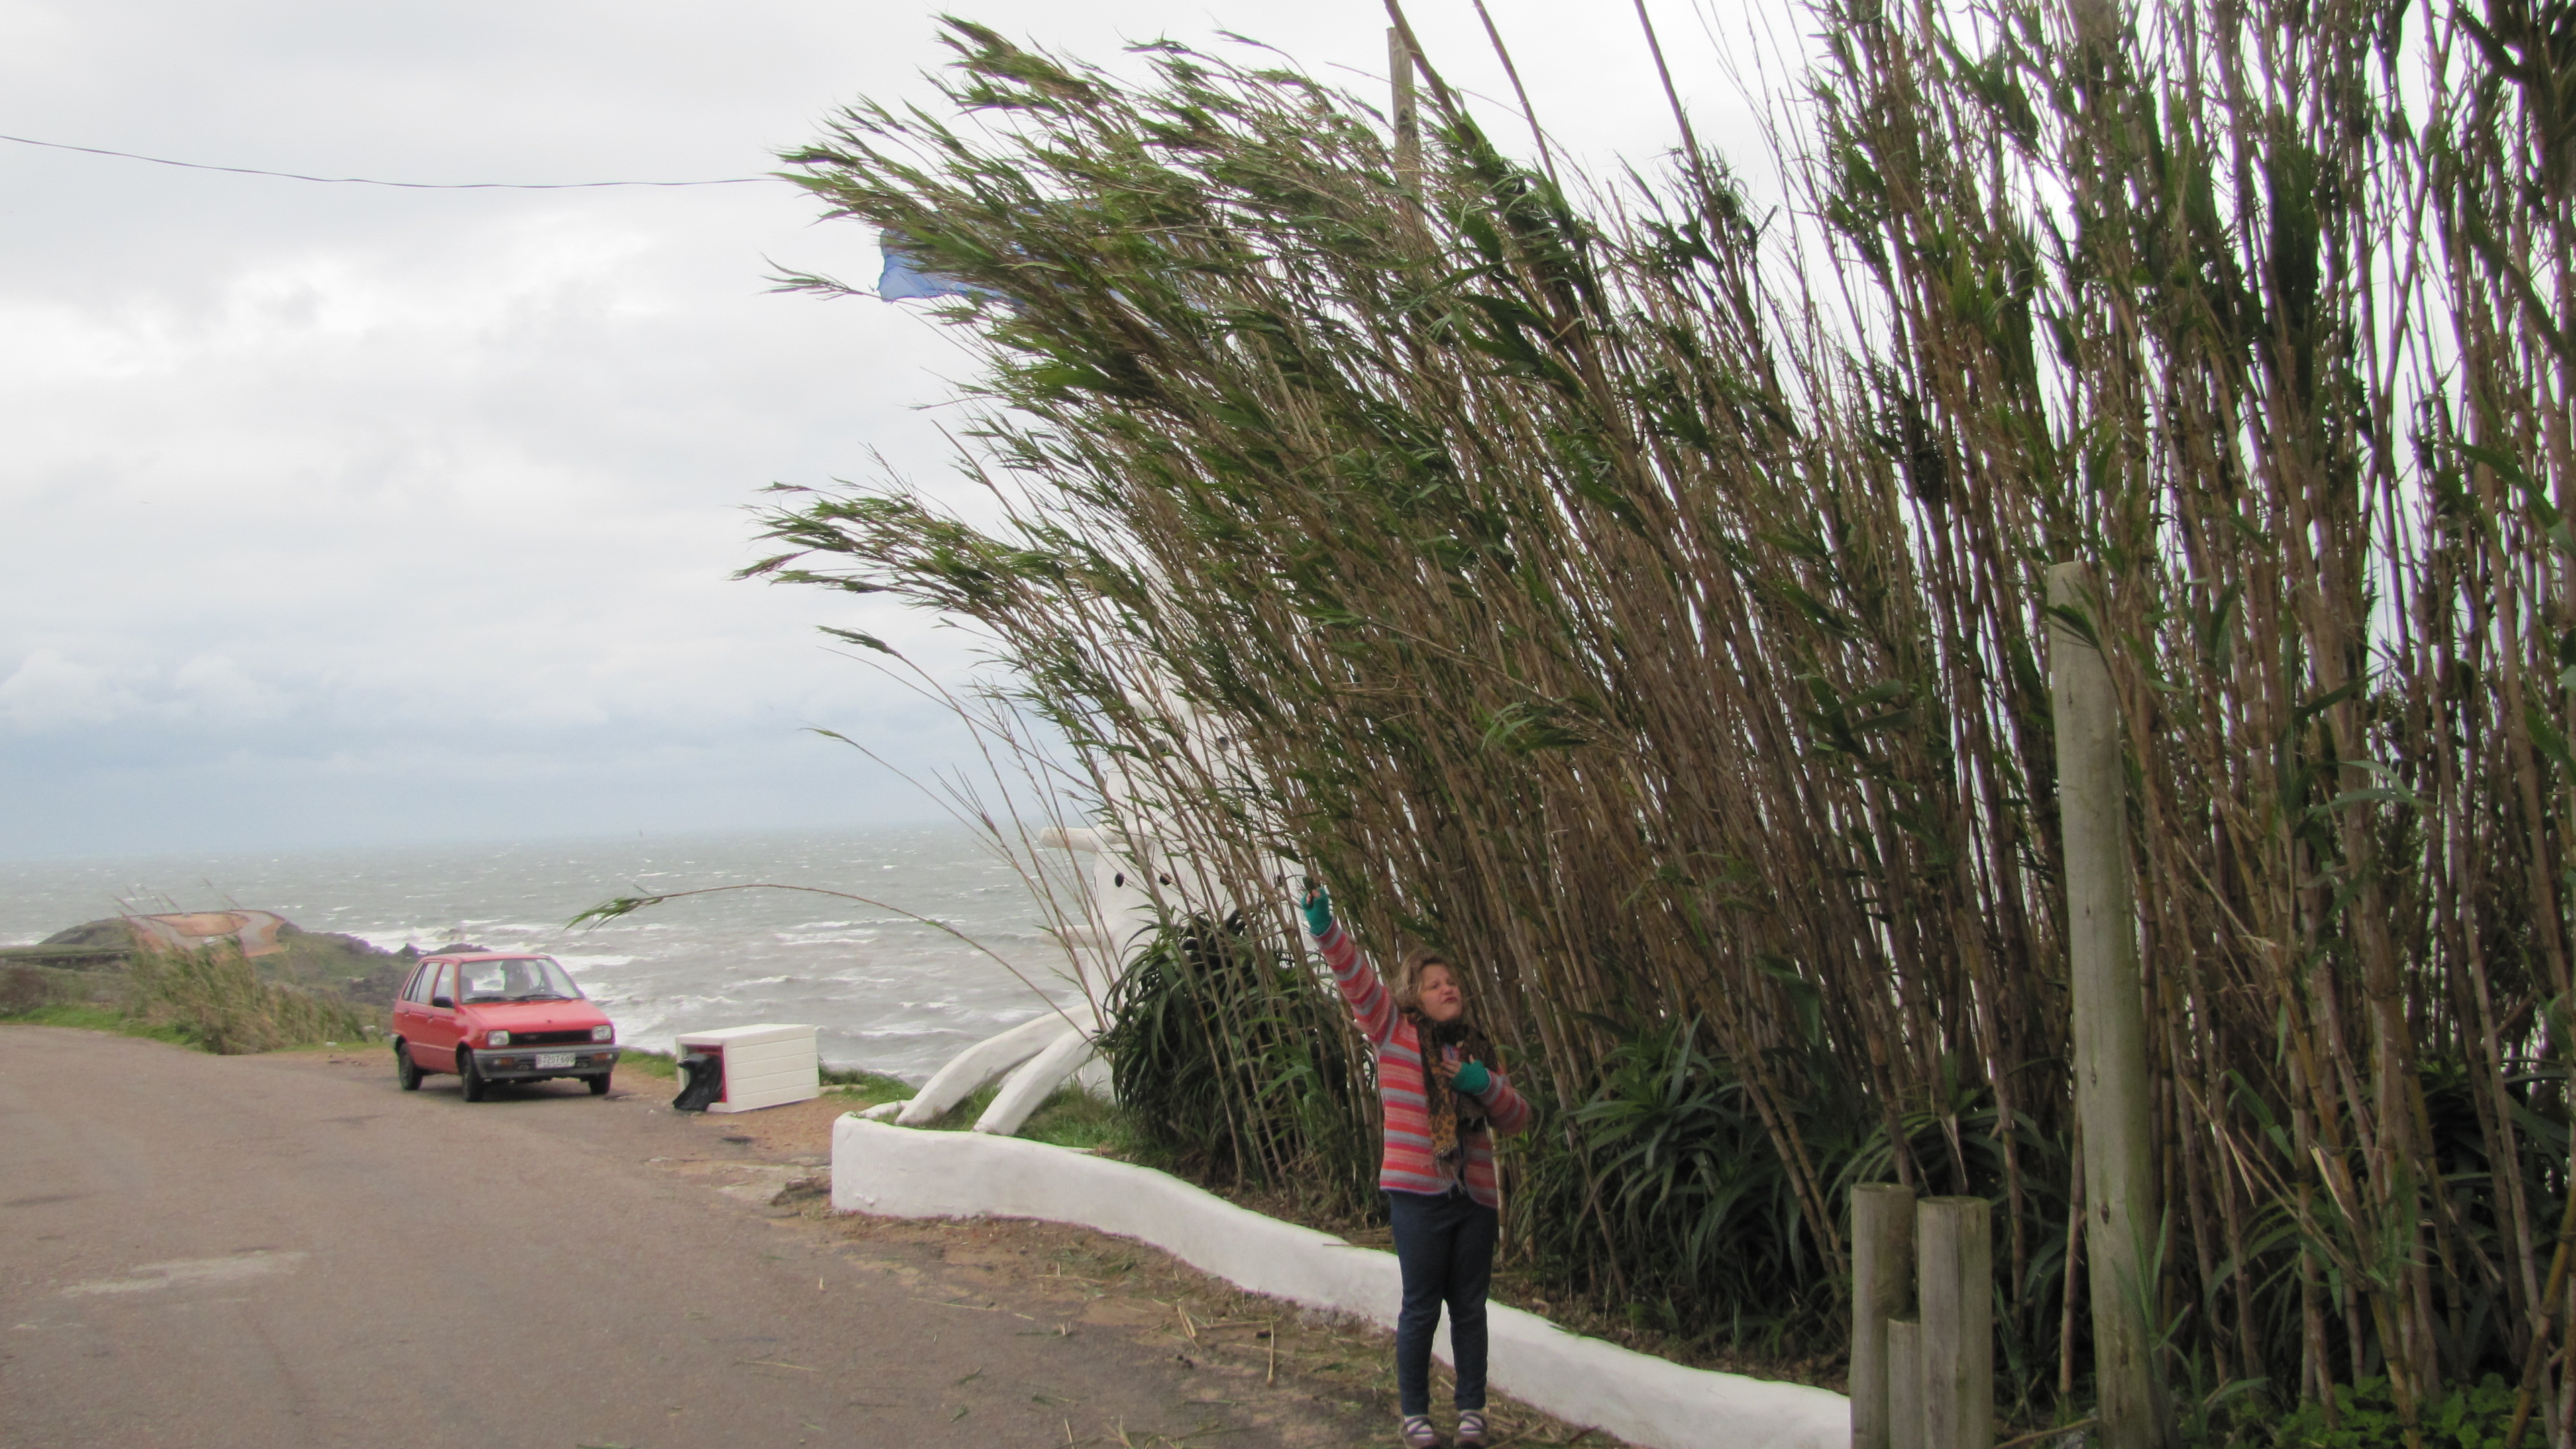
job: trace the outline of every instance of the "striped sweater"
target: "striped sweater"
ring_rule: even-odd
[[[1336,920],[1317,941],[1338,985],[1375,1050],[1384,1122],[1384,1146],[1379,1183],[1382,1189],[1432,1195],[1446,1194],[1457,1180],[1456,1171],[1443,1171],[1433,1157],[1424,1092],[1424,1066],[1418,1032],[1346,931]],[[1461,1126],[1463,1174],[1468,1193],[1481,1205],[1499,1207],[1490,1131]],[[1492,1132],[1516,1133],[1528,1125],[1532,1111],[1495,1062],[1486,1062],[1492,1082],[1479,1098]],[[1443,1047],[1445,1060],[1453,1066],[1459,1061],[1459,1047]]]

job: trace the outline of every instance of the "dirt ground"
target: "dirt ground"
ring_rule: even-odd
[[[40,1449],[104,1444],[345,1449],[399,1442],[444,1449],[840,1444],[887,1449],[1039,1445],[1314,1449],[1395,1442],[1390,1334],[1236,1291],[1141,1245],[1062,1225],[1010,1220],[902,1221],[828,1211],[829,1134],[848,1097],[728,1116],[674,1113],[670,1079],[625,1072],[603,1099],[568,1081],[506,1088],[467,1105],[449,1076],[404,1093],[381,1046],[219,1058],[152,1041],[65,1028],[7,1026],[0,1030],[0,1395],[11,1407],[0,1441]],[[1497,1399],[1498,1443],[1558,1446],[1614,1442]]]
[[[1023,1219],[909,1220],[833,1213],[828,1204],[830,1133],[847,1106],[829,1094],[815,1101],[697,1120],[719,1140],[778,1166],[802,1169],[769,1200],[765,1211],[850,1246],[854,1260],[965,1312],[1003,1313],[1026,1321],[1032,1334],[1093,1330],[1120,1333],[1208,1377],[1207,1408],[1255,1409],[1266,1401],[1330,1407],[1349,1437],[1299,1438],[1295,1427],[1272,1421],[1293,1443],[1392,1443],[1396,1410],[1392,1334],[1371,1325],[1239,1290],[1144,1244],[1072,1226]],[[1614,1447],[1624,1441],[1553,1418],[1498,1393],[1488,1396],[1493,1445]],[[672,1084],[637,1073],[617,1082],[610,1095],[668,1099]],[[1434,1420],[1445,1428],[1450,1375],[1435,1361]],[[1141,1435],[1090,1441],[1135,1446],[1179,1445],[1191,1436]],[[701,1170],[701,1164],[674,1164],[675,1171]]]

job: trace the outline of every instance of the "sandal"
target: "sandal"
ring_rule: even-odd
[[[1440,1441],[1427,1415],[1404,1416],[1400,1425],[1401,1443],[1408,1449],[1438,1449]]]
[[[1480,1411],[1460,1411],[1455,1444],[1462,1449],[1468,1449],[1472,1446],[1486,1445],[1488,1429],[1484,1414]]]

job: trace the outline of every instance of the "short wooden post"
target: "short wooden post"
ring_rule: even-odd
[[[2118,701],[2102,652],[2058,614],[2048,627],[2066,892],[2076,1104],[2084,1142],[2087,1271],[2102,1449],[2155,1449],[2166,1442],[2150,1359],[2148,1254],[2153,1215],[2143,991],[2138,957]],[[2081,564],[2059,564],[2049,570],[2050,606],[2091,619],[2096,640],[2104,624],[2088,570]]]
[[[1885,1333],[1885,1367],[1887,1449],[1927,1449],[1921,1324],[1917,1319],[1903,1318],[1888,1320]]]
[[[1968,1197],[1927,1198],[1917,1205],[1922,1393],[1925,1449],[1993,1449],[1994,1392],[1990,1210],[1984,1199]]]
[[[1895,1379],[1889,1345],[1889,1319],[1912,1314],[1915,1294],[1915,1192],[1898,1184],[1865,1184],[1854,1187],[1851,1196],[1853,1269],[1852,1330],[1849,1379],[1853,1449],[1892,1449],[1891,1423]]]

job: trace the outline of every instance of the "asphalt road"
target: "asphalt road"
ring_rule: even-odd
[[[666,1163],[718,1140],[698,1122],[555,1083],[467,1106],[446,1077],[407,1095],[386,1071],[316,1070],[311,1058],[214,1057],[138,1040],[45,1028],[0,1026],[0,1444],[31,1449],[119,1446],[507,1446],[1036,1446],[1213,1428],[1228,1447],[1315,1441],[1259,1419],[1214,1425],[1190,1367],[1131,1339],[937,1301],[903,1276],[872,1270],[825,1234],[763,1217],[755,1191],[728,1197]]]

